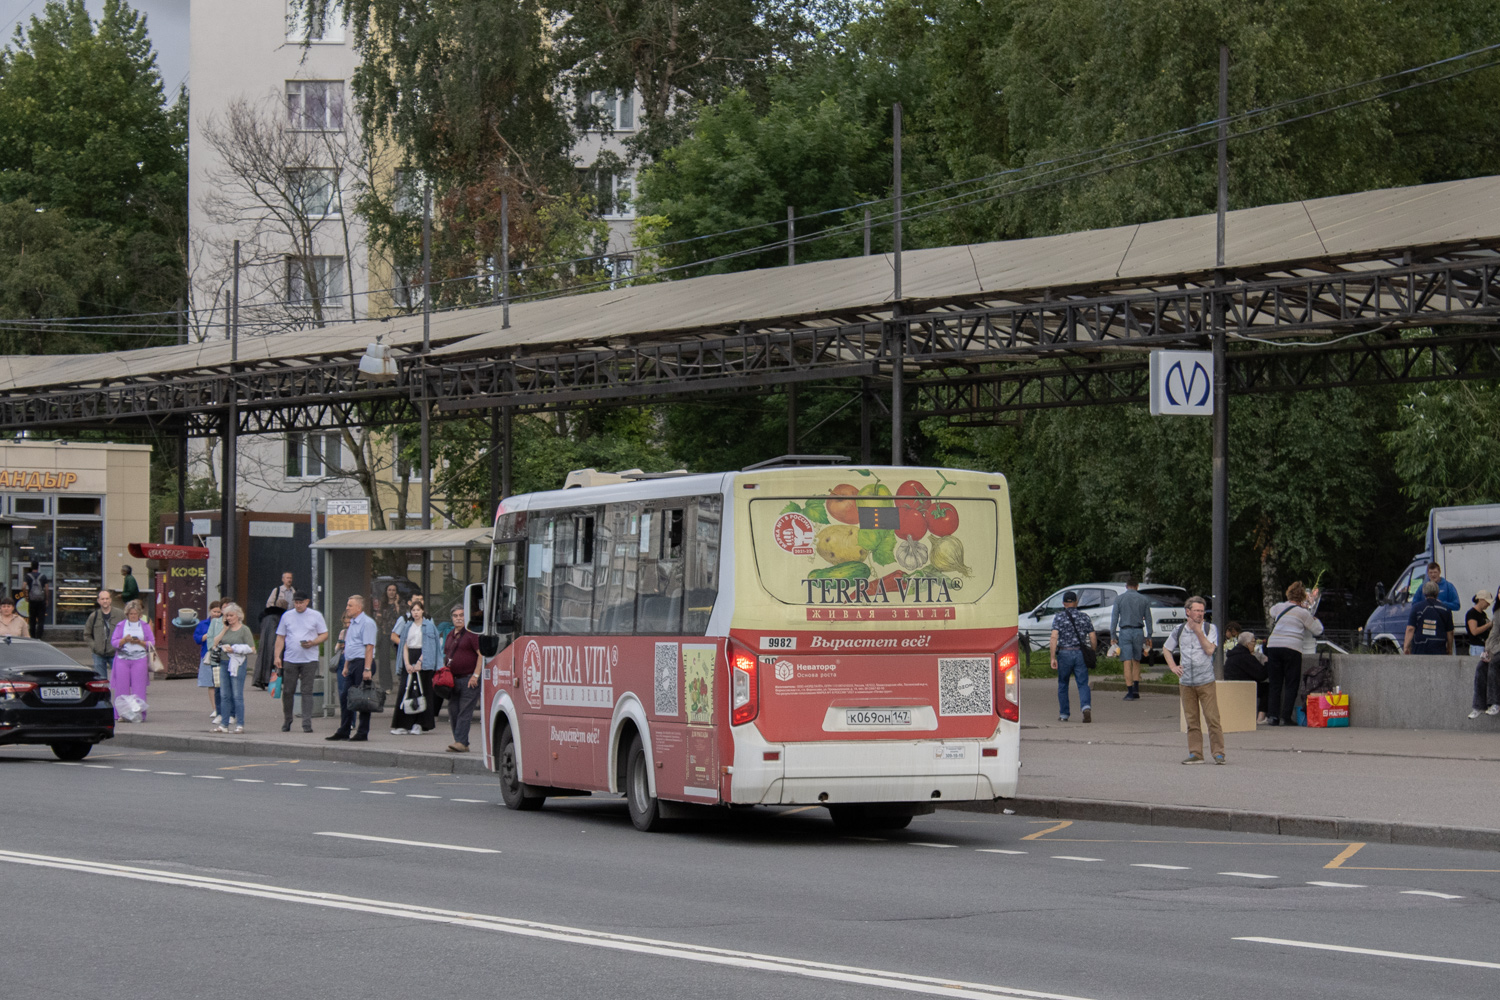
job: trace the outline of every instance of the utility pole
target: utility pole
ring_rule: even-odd
[[[1226,219],[1228,200],[1227,128],[1228,108],[1227,92],[1228,82],[1229,48],[1221,45],[1219,55],[1218,115],[1218,164],[1216,272],[1212,314],[1212,353],[1214,366],[1212,436],[1212,593],[1214,622],[1220,635],[1215,657],[1216,676],[1223,677],[1225,624],[1229,621],[1227,549],[1228,545],[1228,379],[1226,350],[1227,320],[1223,288],[1226,281]]]
[[[420,417],[420,462],[422,470],[421,491],[421,527],[425,530],[431,529],[431,473],[430,450],[430,418],[424,380],[418,383],[418,401]],[[422,349],[424,361],[430,349],[431,285],[431,184],[429,180],[424,187],[422,247],[423,309],[423,336]],[[431,552],[424,547],[422,562],[422,585],[424,597],[430,593],[430,576]]]
[[[864,238],[863,251],[863,256],[870,256],[872,247],[871,240],[871,209],[867,206],[864,210],[864,217],[863,234]]]
[[[787,205],[787,244],[788,266],[795,266],[795,233],[794,210],[792,206]]]
[[[786,454],[790,455],[798,453],[797,448],[798,388],[796,382],[788,383],[788,424]]]
[[[178,459],[177,508],[178,512],[175,536],[178,545],[187,544],[186,488],[189,471],[189,430],[185,420],[181,425],[177,442]],[[179,297],[177,305],[178,343],[184,345],[188,342],[187,335],[185,301]]]
[[[237,385],[235,378],[238,356],[241,254],[240,240],[233,242],[233,271],[231,289],[230,324],[231,360],[227,405],[223,436],[223,459],[221,511],[221,599],[247,600],[246,595],[237,593],[238,573],[238,535],[236,502],[237,486],[237,436],[238,428]]]
[[[904,465],[903,432],[904,380],[904,339],[899,322],[901,315],[902,279],[902,111],[900,102],[893,104],[893,195],[894,279],[892,317],[890,328],[890,342],[892,361],[892,436],[891,440],[892,466]]]
[[[509,241],[508,237],[509,223],[508,186],[502,189],[501,198],[501,273],[502,329],[508,329],[510,324],[509,261]]]

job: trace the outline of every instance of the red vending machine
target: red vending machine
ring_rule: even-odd
[[[130,543],[128,547],[133,557],[155,561],[153,576],[155,598],[151,625],[158,639],[158,649],[168,678],[196,676],[200,657],[199,649],[193,638],[196,627],[207,615],[206,571],[209,549],[202,547],[146,543]]]

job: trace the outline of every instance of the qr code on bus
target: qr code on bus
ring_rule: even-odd
[[[655,712],[656,716],[677,716],[679,712],[679,647],[676,642],[655,643],[654,676],[654,690]]]
[[[991,661],[987,658],[973,657],[969,658],[938,658],[939,714],[943,716],[976,716],[994,713]]]

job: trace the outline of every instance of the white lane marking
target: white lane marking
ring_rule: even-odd
[[[1375,949],[1264,937],[1238,937],[1233,940],[1300,948],[1390,958],[1500,970],[1500,963],[1417,954]]]
[[[621,952],[630,952],[713,965],[792,975],[815,979],[873,986],[933,996],[987,1000],[996,997],[1019,997],[1031,1000],[1085,1000],[1075,996],[887,971],[875,970],[664,940],[638,937],[498,916],[445,910],[402,903],[308,891],[173,872],[0,850],[0,861],[38,867],[58,869],[362,913],[403,917],[420,921]]]
[[[912,846],[918,846],[943,849],[952,849],[955,845],[931,842],[907,842]]]
[[[140,768],[122,768],[123,771],[131,772],[144,773],[150,773],[150,769]]]
[[[79,762],[72,762],[54,761],[53,763],[62,765],[63,766],[82,766]]]
[[[234,778],[232,781],[244,783],[265,783],[263,779]]]
[[[1025,851],[1002,849],[976,849],[977,852],[1002,854],[1009,855],[1023,855],[1029,853]]]
[[[306,783],[298,783],[278,782],[277,785],[284,787],[307,787]]]
[[[1455,900],[1465,898],[1464,896],[1447,894],[1439,892],[1424,890],[1404,890],[1402,894],[1420,895],[1449,900]]]
[[[1182,866],[1162,864],[1146,863],[1132,863],[1132,867],[1139,867],[1164,870],[1192,870],[1187,866]]]
[[[486,800],[467,798],[453,798],[449,800],[451,801],[467,803],[486,803],[490,800]]]
[[[91,764],[86,764],[82,766],[93,768],[102,769],[113,769],[113,765]]]
[[[1279,878],[1278,876],[1244,872],[1227,871],[1218,873],[1219,875],[1255,879],[1275,879]]]
[[[192,777],[200,779],[217,780],[225,780],[224,776],[214,775],[193,775]]]
[[[360,791],[364,794],[389,795],[394,795],[397,793],[383,790],[375,790],[365,789]]]
[[[1100,862],[1104,859],[1078,856],[1050,856],[1054,859],[1059,860],[1066,860],[1086,862]]]
[[[335,790],[344,791],[349,790],[347,787],[331,786],[314,786],[319,790]]]
[[[420,799],[438,799],[442,798],[441,796],[424,794],[420,794],[408,793],[405,797]]]
[[[472,853],[491,854],[498,854],[502,852],[497,850],[458,845],[453,845],[383,837],[330,831],[321,831],[314,834],[320,836],[410,846],[424,847]]]
[[[1368,885],[1327,881],[1311,881],[1306,884],[1313,886],[1337,888],[1364,888]]]
[[[185,776],[185,772],[157,771],[153,772],[159,775],[180,776]]]

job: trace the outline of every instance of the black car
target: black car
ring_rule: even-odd
[[[47,744],[62,761],[78,761],[87,756],[94,744],[114,736],[114,716],[108,680],[47,643],[34,639],[5,637],[0,640],[0,744]]]

